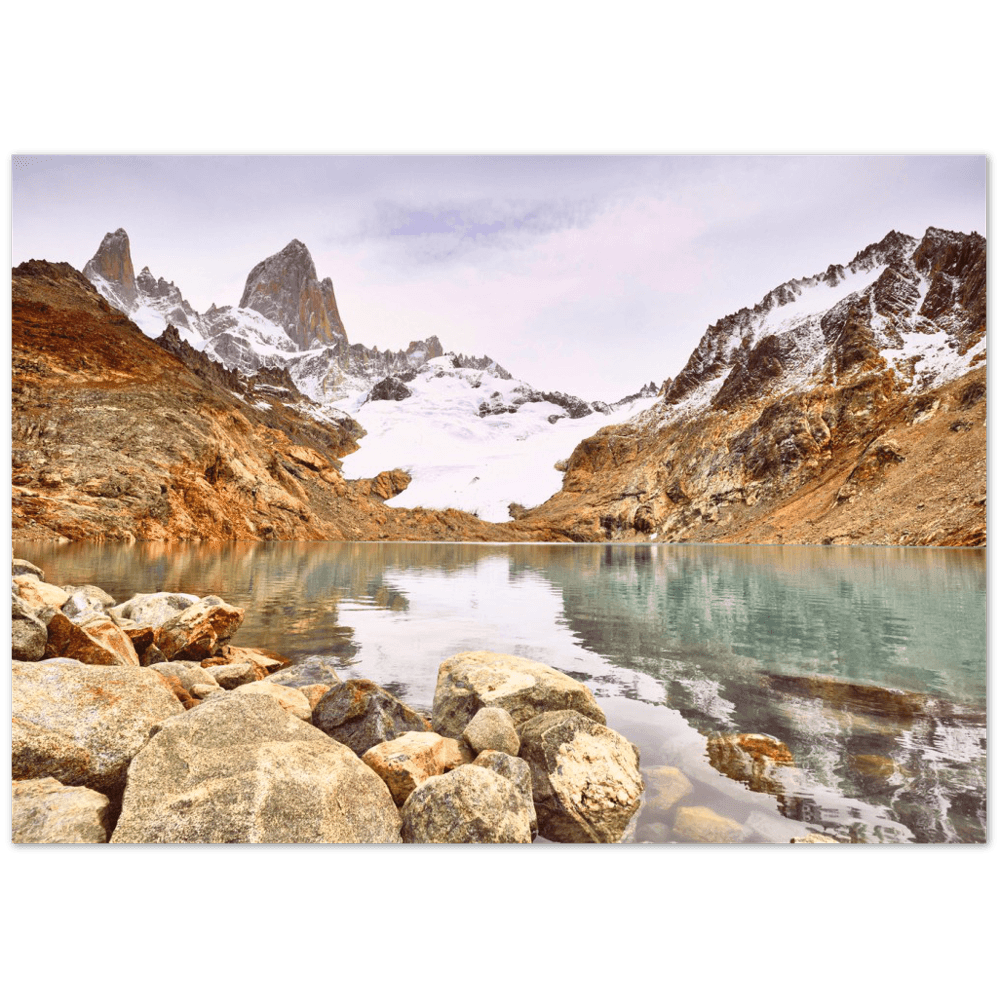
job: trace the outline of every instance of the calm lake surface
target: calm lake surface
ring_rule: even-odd
[[[691,842],[673,829],[679,807],[702,806],[737,824],[743,843],[783,842],[811,831],[862,842],[983,842],[986,838],[986,560],[984,551],[891,548],[464,544],[280,542],[122,545],[17,543],[14,554],[38,564],[54,584],[94,583],[122,601],[139,592],[172,591],[218,596],[247,610],[236,643],[274,649],[296,661],[319,656],[344,678],[369,677],[418,709],[430,710],[440,661],[460,651],[483,649],[541,660],[587,683],[607,714],[608,724],[639,746],[648,790],[632,836],[638,842]],[[785,743],[795,762],[753,775],[707,751],[716,736],[743,733],[767,734]],[[676,804],[669,790],[678,782],[675,769],[682,771],[691,790]]]

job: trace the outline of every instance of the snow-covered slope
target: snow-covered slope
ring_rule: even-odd
[[[456,508],[474,513],[486,521],[508,521],[510,503],[533,507],[559,490],[563,476],[555,465],[568,457],[578,442],[604,425],[632,418],[657,400],[653,391],[632,401],[572,420],[560,403],[534,399],[542,394],[493,365],[483,369],[455,364],[472,360],[449,355],[426,362],[404,385],[409,395],[401,399],[370,399],[367,393],[339,402],[368,432],[358,451],[344,459],[343,472],[349,478],[365,478],[396,466],[409,472],[413,480],[405,492],[387,504],[402,507]]]
[[[754,308],[745,308],[712,324],[666,393],[665,419],[689,417],[709,405],[727,410],[764,391],[775,396],[823,381],[835,381],[860,363],[872,367],[891,366],[914,393],[937,387],[986,361],[969,350],[985,335],[985,240],[976,234],[969,235],[930,228],[921,241],[893,231],[882,240],[863,249],[848,265],[831,265],[825,272],[784,283],[771,291]]]

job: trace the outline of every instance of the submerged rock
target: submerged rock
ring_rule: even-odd
[[[647,788],[646,804],[649,808],[666,812],[693,791],[693,784],[678,768],[670,766],[661,766],[643,770]]]
[[[708,740],[707,747],[710,762],[720,773],[745,784],[753,791],[779,794],[785,789],[778,774],[778,768],[794,765],[794,758],[786,745],[772,736],[753,733],[721,735]]]
[[[702,843],[737,843],[742,841],[745,835],[742,825],[734,820],[722,816],[707,807],[701,806],[693,807],[678,807],[674,823],[674,832],[677,837],[686,841]]]

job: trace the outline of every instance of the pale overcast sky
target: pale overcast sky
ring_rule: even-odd
[[[982,156],[184,156],[13,156],[12,255],[14,265],[32,257],[84,266],[106,232],[122,227],[129,233],[134,266],[175,282],[195,309],[238,303],[249,269],[297,237],[311,249],[319,277],[331,277],[350,341],[394,349],[436,333],[447,350],[489,355],[532,385],[610,401],[677,373],[710,323],[743,306],[751,306],[776,284],[849,261],[856,252],[894,228],[919,238],[928,226],[986,233],[986,158]]]

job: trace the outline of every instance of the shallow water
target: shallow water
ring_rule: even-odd
[[[903,842],[984,841],[986,805],[986,562],[983,551],[917,549],[701,546],[540,545],[290,542],[170,545],[18,544],[15,554],[39,564],[53,583],[95,583],[122,601],[137,592],[167,590],[216,595],[247,610],[237,643],[272,648],[296,660],[315,655],[329,661],[343,678],[370,677],[417,708],[430,709],[439,662],[462,650],[485,649],[537,659],[583,680],[594,691],[612,726],[639,746],[648,785],[632,838],[643,843],[735,838],[744,842],[783,842],[812,830],[846,840]],[[785,743],[794,762],[752,773],[718,750],[717,736],[765,733]],[[715,814],[695,830],[682,811],[703,806]],[[671,787],[687,791],[676,803]]]

